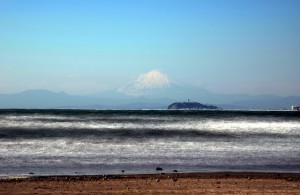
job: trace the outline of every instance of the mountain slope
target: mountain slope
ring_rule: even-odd
[[[192,87],[180,86],[173,83],[165,88],[143,89],[147,91],[147,95],[139,96],[132,96],[118,92],[110,93],[105,95],[105,93],[99,94],[98,97],[80,96],[69,95],[63,92],[57,93],[45,90],[31,90],[16,94],[0,94],[0,108],[76,108],[99,109],[166,109],[168,105],[174,102],[181,102],[189,100],[216,106],[227,109],[288,109],[293,105],[300,105],[300,97],[295,96],[283,97],[272,95],[251,96],[246,94],[236,94],[226,95],[213,93],[197,87]],[[113,94],[113,97],[109,96]]]
[[[17,94],[10,94],[0,95],[0,107],[3,108],[51,108],[70,107],[74,106],[75,107],[82,105],[87,105],[96,103],[100,103],[102,101],[98,101],[94,98],[92,98],[81,96],[71,96],[63,92],[59,93],[57,93],[45,90],[30,90]]]

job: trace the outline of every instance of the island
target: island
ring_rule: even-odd
[[[215,106],[210,105],[206,105],[196,102],[191,102],[187,101],[189,102],[177,102],[173,103],[170,105],[168,107],[169,110],[185,109],[192,110],[214,110],[221,109]]]

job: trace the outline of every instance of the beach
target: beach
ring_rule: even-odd
[[[1,179],[0,186],[0,194],[6,195],[11,194],[300,194],[300,174],[298,173],[236,173],[227,173],[164,173],[156,174],[116,175],[88,176],[47,176],[23,178],[11,178]]]

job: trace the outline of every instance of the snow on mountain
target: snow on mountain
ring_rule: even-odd
[[[188,100],[198,102],[205,104],[216,105],[223,108],[236,109],[288,109],[292,105],[298,105],[300,101],[300,97],[282,97],[274,95],[265,95],[253,96],[245,94],[221,94],[213,93],[205,89],[181,83],[180,84],[170,79],[165,73],[155,70],[153,70],[147,73],[142,74],[136,78],[133,82],[118,89],[104,92],[94,96],[75,96],[64,93],[57,93],[45,90],[31,90],[16,94],[0,94],[0,108],[86,108],[119,109],[156,109],[167,108],[167,106],[173,102],[183,102]]]
[[[150,95],[146,92],[150,90],[162,89],[170,87],[171,82],[167,75],[157,70],[153,70],[145,74],[141,74],[138,78],[131,83],[127,85],[118,89],[118,92],[128,95],[133,96],[139,96]]]

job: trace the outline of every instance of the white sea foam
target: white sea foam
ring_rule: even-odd
[[[122,129],[139,130],[147,129],[172,130],[183,130],[206,131],[217,132],[240,133],[248,133],[252,134],[259,133],[293,134],[300,135],[300,123],[297,121],[282,121],[251,120],[235,119],[231,120],[213,119],[204,119],[198,120],[192,119],[172,120],[165,118],[161,121],[157,121],[157,118],[153,117],[146,118],[146,117],[140,118],[131,117],[127,118],[113,118],[109,120],[101,118],[94,119],[96,118],[82,120],[78,117],[64,117],[42,116],[20,116],[22,117],[8,116],[10,117],[0,118],[0,127],[5,128],[39,129],[47,128],[45,129],[83,129],[106,130],[118,130]]]
[[[154,171],[156,166],[163,166],[164,170],[181,169],[185,171],[226,170],[267,170],[274,169],[278,171],[299,171],[300,144],[299,146],[300,124],[297,118],[287,119],[264,117],[256,117],[214,118],[198,116],[187,117],[183,116],[156,116],[132,115],[100,116],[96,115],[86,116],[23,115],[19,116],[0,116],[0,135],[2,135],[0,143],[0,175],[20,175],[32,172],[43,174],[74,174],[75,170],[84,174],[93,173],[91,174],[115,173],[115,167],[119,170],[125,169],[127,173],[141,170]],[[157,131],[170,131],[170,134],[164,135],[158,134],[148,139],[131,137],[119,136],[115,134],[106,137],[101,134],[95,138],[94,134],[82,136],[40,137],[36,138],[20,137],[9,139],[1,134],[7,129],[24,129],[31,130],[37,133],[44,128],[48,132],[70,130],[72,135],[72,130],[90,130],[110,132],[128,130],[133,134],[149,129],[151,133]],[[210,134],[234,134],[233,138],[229,136],[210,136]],[[187,137],[181,132],[190,132],[191,136]],[[177,137],[171,137],[172,133],[178,133]],[[200,132],[199,136],[194,136],[193,132]]]

